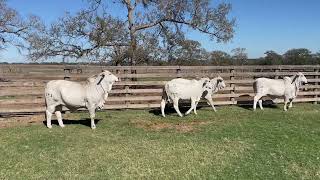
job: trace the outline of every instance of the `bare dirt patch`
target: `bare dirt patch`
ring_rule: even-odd
[[[141,128],[145,130],[152,131],[171,130],[176,130],[174,131],[185,133],[185,132],[189,132],[197,130],[200,126],[206,125],[210,123],[209,121],[199,121],[181,122],[175,122],[171,123],[167,122],[153,122],[145,120],[137,119],[135,120],[131,120],[130,123],[131,123],[136,127]]]
[[[44,115],[40,114],[42,115],[24,115],[8,116],[0,117],[0,128],[5,128],[19,126],[25,126],[33,124],[39,124],[43,123],[44,119],[45,119]]]

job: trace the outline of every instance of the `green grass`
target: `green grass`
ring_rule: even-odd
[[[170,113],[166,119],[146,110],[128,110],[99,112],[97,118],[101,120],[97,123],[97,130],[91,130],[88,126],[81,124],[87,122],[88,113],[68,114],[66,119],[75,119],[63,129],[55,125],[52,129],[48,129],[43,125],[33,125],[25,127],[15,127],[0,130],[0,179],[320,179],[320,118],[319,105],[305,104],[295,104],[294,108],[286,112],[282,112],[282,105],[277,108],[267,108],[263,111],[258,110],[254,112],[249,109],[233,106],[227,106],[219,108],[217,114],[208,108],[199,109],[197,116],[192,114],[183,118],[177,117],[176,113]]]
[[[16,97],[14,96],[0,96],[0,100],[14,99]]]

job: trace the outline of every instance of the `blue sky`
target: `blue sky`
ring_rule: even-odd
[[[230,53],[231,50],[238,47],[246,48],[250,58],[255,58],[264,56],[264,52],[268,50],[273,50],[281,54],[292,48],[307,48],[314,52],[320,52],[320,0],[307,0],[305,1],[299,0],[225,0],[233,5],[231,16],[237,18],[237,24],[234,37],[232,41],[227,43],[217,43],[209,40],[208,36],[189,30],[187,36],[191,39],[198,40],[207,51],[218,50],[222,50]],[[9,6],[16,9],[23,15],[34,14],[40,16],[46,23],[50,23],[67,11],[71,12],[75,12],[85,5],[85,0],[7,0]],[[17,62],[26,62],[25,57],[21,56],[14,48],[10,48],[0,53],[0,61]],[[120,16],[126,16],[121,11],[121,6],[111,3],[109,5],[111,12]],[[213,3],[220,2],[215,0]]]

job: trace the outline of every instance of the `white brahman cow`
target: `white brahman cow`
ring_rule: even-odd
[[[282,79],[259,78],[254,81],[253,86],[255,95],[254,98],[253,109],[256,110],[256,105],[258,101],[259,103],[260,109],[263,109],[262,105],[262,101],[260,98],[267,95],[274,99],[278,97],[283,97],[284,99],[284,111],[287,111],[287,103],[290,102],[289,108],[293,107],[292,106],[292,101],[296,98],[299,91],[299,88],[306,83],[307,83],[307,80],[305,76],[300,72],[297,73],[297,74],[291,77],[285,77]]]
[[[86,84],[81,84],[77,82],[68,81],[64,80],[53,80],[48,82],[45,89],[46,113],[47,127],[52,128],[51,122],[51,118],[53,113],[57,116],[58,122],[60,127],[64,127],[61,112],[63,105],[72,111],[81,108],[88,108],[91,120],[91,128],[94,129],[96,128],[94,120],[95,116],[95,109],[102,109],[109,92],[112,88],[113,83],[120,80],[110,72],[106,70],[97,75],[88,78]]]
[[[222,78],[219,78],[215,79],[211,82],[209,78],[202,78],[199,80],[189,80],[181,78],[176,78],[166,83],[164,88],[163,93],[161,104],[161,112],[163,117],[165,117],[165,115],[164,110],[167,102],[173,102],[174,109],[175,109],[179,116],[183,117],[182,116],[178,106],[179,99],[189,100],[190,98],[191,102],[191,108],[185,113],[186,115],[190,113],[193,109],[195,114],[197,114],[196,109],[196,107],[201,97],[204,97],[209,100],[210,104],[212,104],[212,107],[215,109],[213,105],[212,98],[212,93],[220,89],[220,88],[225,86],[223,80],[221,81]],[[223,84],[222,85],[219,83],[223,82]]]
[[[163,117],[165,117],[165,113],[164,112],[165,106],[168,101],[173,103],[174,108],[180,117],[182,117],[182,114],[179,109],[178,105],[179,99],[182,99],[187,100],[191,99],[191,108],[185,113],[186,115],[190,113],[193,108],[195,114],[197,114],[196,109],[197,102],[199,101],[202,96],[204,91],[207,90],[208,92],[213,90],[210,86],[211,85],[210,83],[208,87],[207,84],[210,80],[209,78],[202,78],[199,80],[194,80],[196,79],[191,80],[180,78],[176,78],[166,83],[164,88],[163,93],[161,104],[161,112]]]

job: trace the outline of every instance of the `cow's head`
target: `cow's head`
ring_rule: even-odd
[[[303,74],[304,73],[299,72],[297,73],[296,74],[292,80],[292,83],[297,82],[295,83],[299,84],[299,86],[309,83],[308,82],[306,78]]]
[[[222,77],[218,76],[218,77],[211,79],[210,81],[212,85],[212,92],[214,93],[226,87],[226,85]]]
[[[222,77],[218,76],[216,79],[215,77],[216,81],[216,86],[217,90],[220,90],[226,87],[226,85]]]
[[[108,93],[111,90],[112,86],[115,82],[119,81],[119,78],[115,76],[115,75],[110,72],[106,70],[103,71],[99,74],[97,75],[96,80],[96,84],[99,85],[101,85]]]

